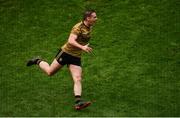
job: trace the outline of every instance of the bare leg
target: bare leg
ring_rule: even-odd
[[[42,60],[39,64],[39,67],[49,76],[53,75],[54,74],[62,67],[64,67],[58,63],[56,59],[54,59],[52,63],[51,64],[50,66],[47,62],[43,61]]]
[[[75,108],[76,110],[80,110],[89,106],[90,104],[91,106],[91,102],[89,101],[85,101],[81,99],[82,90],[82,86],[81,82],[82,78],[81,79],[82,73],[82,68],[79,66],[74,65],[70,65],[69,68],[70,71],[72,75],[72,77],[74,81],[74,94],[76,99],[75,100]]]
[[[77,96],[81,96],[82,90],[81,80],[82,78],[81,79],[82,73],[82,68],[79,66],[74,65],[70,65],[69,68],[70,71],[74,82],[74,95]]]

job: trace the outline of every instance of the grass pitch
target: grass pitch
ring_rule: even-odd
[[[180,4],[179,0],[77,0],[37,0],[0,0],[0,69],[0,116],[79,116],[136,116],[180,116],[180,82],[179,78],[180,68],[180,43],[179,39],[180,29]],[[74,103],[73,90],[73,84],[67,68],[65,67],[52,77],[48,77],[35,66],[28,68],[25,66],[26,60],[34,56],[39,55],[46,59],[49,63],[53,60],[58,48],[66,42],[71,29],[73,25],[80,21],[82,12],[87,8],[92,8],[97,11],[98,21],[92,33],[92,39],[90,43],[94,50],[94,55],[84,54],[82,59],[83,61],[83,98],[94,101],[90,107],[81,111],[75,111],[73,108]]]

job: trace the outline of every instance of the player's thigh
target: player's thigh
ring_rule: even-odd
[[[81,66],[77,66],[77,65],[70,64],[69,67],[69,69],[74,80],[80,80],[82,75],[82,70]]]
[[[55,72],[59,70],[59,69],[63,67],[63,65],[59,64],[57,60],[55,59],[54,59],[50,66],[50,70],[51,72]]]

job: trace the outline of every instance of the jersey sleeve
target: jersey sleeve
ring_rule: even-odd
[[[79,27],[75,26],[74,26],[71,31],[71,33],[76,35],[80,35],[81,32]]]

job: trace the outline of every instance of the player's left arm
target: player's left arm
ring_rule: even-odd
[[[83,51],[88,52],[88,53],[92,51],[92,49],[93,48],[89,47],[89,44],[82,46],[84,45],[79,44],[76,40],[78,36],[75,34],[71,33],[68,39],[68,43],[83,50]]]

